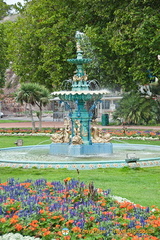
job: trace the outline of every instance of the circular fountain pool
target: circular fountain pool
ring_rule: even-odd
[[[100,155],[96,156],[83,156],[79,157],[59,156],[49,155],[49,145],[41,145],[21,147],[7,148],[0,149],[0,167],[20,167],[29,168],[33,167],[42,168],[54,168],[83,169],[105,168],[108,167],[117,167],[131,166],[135,167],[160,166],[160,146],[151,145],[135,144],[119,144],[113,143],[113,154]],[[136,161],[133,160],[128,163],[126,159],[129,156],[133,156],[134,154]]]

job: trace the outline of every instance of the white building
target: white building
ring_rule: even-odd
[[[116,109],[118,105],[119,100],[122,99],[122,96],[117,94],[113,94],[109,96],[105,96],[99,101],[98,102],[94,110],[94,112],[97,122],[101,122],[103,113],[108,115],[109,122],[112,122],[113,118],[113,113]],[[73,102],[69,102],[68,104],[63,102],[57,97],[53,99],[52,99],[51,103],[53,111],[53,121],[63,121],[65,117],[68,117],[71,110],[75,108],[74,104]]]

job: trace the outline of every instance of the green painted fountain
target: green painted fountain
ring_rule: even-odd
[[[64,120],[64,129],[59,133],[53,134],[51,138],[53,142],[50,147],[50,154],[57,155],[67,155],[72,156],[87,155],[112,154],[112,144],[109,142],[110,138],[109,134],[103,135],[100,129],[93,125],[91,130],[91,125],[93,113],[92,111],[96,105],[98,100],[102,98],[104,94],[108,94],[108,90],[90,90],[90,82],[84,70],[84,65],[92,61],[92,59],[88,58],[83,58],[83,52],[81,49],[81,41],[83,34],[77,31],[75,36],[76,40],[77,54],[77,58],[73,59],[66,60],[71,63],[76,65],[76,73],[73,77],[72,83],[72,87],[71,91],[64,91],[52,92],[53,96],[58,96],[63,102],[69,106],[71,110],[69,118]],[[76,108],[73,111],[68,103],[73,102],[76,104]],[[89,110],[86,108],[87,104],[89,101],[93,103]],[[93,136],[91,136],[91,132],[93,132]],[[71,135],[68,133],[71,132]]]

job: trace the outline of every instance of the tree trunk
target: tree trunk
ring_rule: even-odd
[[[30,115],[32,123],[32,130],[35,131],[35,122],[33,116],[32,106],[33,105],[29,104]]]
[[[42,126],[42,106],[40,106],[39,109],[40,110],[39,113],[39,130],[41,130]]]

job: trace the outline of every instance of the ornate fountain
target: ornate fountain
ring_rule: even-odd
[[[58,133],[53,134],[51,138],[52,142],[50,146],[50,154],[57,155],[67,155],[72,156],[87,155],[91,155],[108,154],[112,153],[112,144],[108,141],[110,141],[110,134],[102,134],[102,131],[96,126],[91,127],[91,125],[93,114],[93,110],[98,102],[104,95],[110,93],[106,90],[90,90],[90,82],[83,67],[83,64],[87,64],[93,60],[88,58],[83,58],[83,52],[80,44],[83,34],[77,31],[75,36],[76,40],[77,54],[77,59],[68,59],[67,61],[71,63],[76,64],[77,68],[74,76],[72,82],[72,91],[63,91],[53,92],[52,95],[57,96],[67,105],[70,109],[69,119],[64,119],[64,128]],[[73,102],[76,104],[76,108],[73,110],[70,105],[69,102]],[[87,106],[88,101],[93,103],[88,110]],[[91,131],[93,133],[91,136]]]

